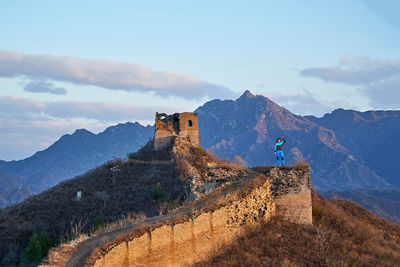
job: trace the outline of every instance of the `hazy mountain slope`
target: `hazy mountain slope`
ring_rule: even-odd
[[[350,110],[337,109],[331,113],[325,115],[321,118],[310,116],[306,118],[326,128],[333,130],[340,143],[347,147],[356,160],[369,168],[395,186],[400,186],[400,175],[394,166],[398,165],[400,161],[400,111],[373,111],[361,112]]]
[[[0,188],[5,191],[6,190],[10,190],[15,188],[19,186],[22,186],[22,182],[20,177],[16,175],[0,170]]]
[[[341,189],[360,188],[390,187],[389,183],[383,178],[367,167],[352,158],[350,151],[336,140],[334,132],[300,116],[295,115],[263,96],[256,96],[247,91],[235,101],[228,100],[224,101],[214,100],[207,103],[197,109],[202,146],[208,149],[220,157],[232,159],[234,155],[240,155],[249,165],[275,165],[275,157],[273,153],[273,148],[277,137],[284,136],[287,141],[285,148],[286,160],[288,164],[292,164],[299,159],[305,159],[310,163],[312,174],[312,180],[315,187],[322,190],[333,188]]]
[[[32,194],[29,188],[22,186],[22,182],[19,176],[5,172],[0,170],[0,207],[20,202],[21,201]]]
[[[379,189],[375,190],[362,190],[342,191],[338,191],[332,190],[324,193],[324,197],[329,198],[346,198],[358,203],[367,209],[381,217],[388,219],[395,223],[400,224],[400,189]]]
[[[38,152],[26,159],[17,161],[5,162],[0,163],[0,169],[16,175],[20,177],[23,186],[30,186],[34,192],[39,192],[52,186],[64,180],[83,173],[90,169],[116,157],[125,157],[126,153],[138,150],[143,145],[153,136],[153,127],[149,126],[145,127],[137,123],[127,123],[109,127],[103,132],[96,135],[88,131],[83,129],[75,131],[72,135],[65,135],[48,148],[43,151]]]

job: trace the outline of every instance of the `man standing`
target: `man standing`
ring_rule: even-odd
[[[282,136],[280,139],[279,137],[276,141],[274,153],[276,154],[277,158],[277,166],[279,166],[279,158],[281,158],[282,166],[285,166],[284,158],[284,154],[282,150],[282,147],[285,143],[286,142],[284,138]]]

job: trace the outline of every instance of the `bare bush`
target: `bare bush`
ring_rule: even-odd
[[[294,169],[300,171],[305,171],[309,170],[309,165],[306,161],[302,160],[297,160],[299,161],[296,161],[294,165]]]
[[[314,249],[316,256],[320,261],[321,264],[325,263],[329,255],[329,251],[331,246],[331,241],[332,231],[329,227],[325,226],[319,226],[321,227],[316,227],[316,234],[314,239],[314,243],[315,247]]]
[[[79,239],[80,237],[84,232],[84,230],[88,222],[88,219],[83,220],[83,218],[78,218],[74,216],[70,222],[70,230],[66,234],[68,240],[72,240]]]
[[[242,158],[241,156],[237,155],[235,155],[232,160],[232,163],[237,165],[243,168],[247,168],[247,164],[246,163]]]

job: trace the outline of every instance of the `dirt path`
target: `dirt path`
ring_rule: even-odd
[[[77,251],[72,255],[68,262],[66,266],[71,267],[81,267],[85,266],[86,259],[87,259],[95,248],[109,241],[113,240],[119,236],[139,229],[144,226],[142,224],[149,225],[156,224],[156,223],[173,218],[177,214],[166,214],[168,215],[153,217],[148,219],[140,222],[127,225],[117,229],[94,236],[84,241],[77,247]]]

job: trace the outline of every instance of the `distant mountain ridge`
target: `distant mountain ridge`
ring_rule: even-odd
[[[0,207],[1,207],[17,203],[33,194],[29,188],[30,187],[24,187],[20,178],[16,175],[5,172],[0,170],[0,186],[1,190],[0,195]]]
[[[335,132],[335,136],[339,142],[348,148],[354,158],[359,162],[367,166],[380,176],[385,178],[389,183],[397,187],[400,187],[400,182],[398,170],[394,166],[398,165],[400,161],[399,150],[400,152],[400,111],[373,111],[361,112],[350,110],[337,109],[321,118],[317,118],[312,116],[306,116],[307,119],[311,121]]]
[[[351,149],[337,139],[335,131],[324,127],[304,117],[294,114],[265,97],[260,95],[254,95],[247,91],[235,101],[229,100],[214,100],[207,103],[197,109],[200,131],[202,145],[219,156],[231,159],[235,155],[240,155],[249,165],[275,165],[275,158],[273,154],[273,149],[276,137],[285,136],[287,141],[285,148],[286,161],[291,164],[298,160],[307,160],[311,166],[312,180],[315,187],[320,190],[325,190],[333,188],[340,190],[362,188],[389,188],[393,186],[384,178],[375,173],[374,170],[354,159]]]
[[[195,110],[198,114],[201,145],[219,157],[232,159],[234,155],[240,155],[250,166],[275,164],[275,157],[272,151],[276,137],[285,136],[287,141],[284,147],[286,162],[290,164],[303,159],[310,163],[313,186],[322,192],[332,189],[340,191],[357,189],[394,188],[400,186],[396,166],[400,160],[397,151],[400,147],[400,111],[379,111],[361,112],[339,109],[320,118],[295,115],[266,97],[246,91],[242,96],[235,100],[211,100]],[[7,162],[0,160],[0,182],[9,180],[4,173],[14,176],[13,180],[20,181],[18,185],[30,192],[40,192],[62,181],[83,173],[116,157],[125,157],[126,153],[136,151],[155,135],[153,126],[143,126],[138,123],[125,123],[110,127],[97,135],[83,129],[75,131],[72,135],[65,135],[48,148],[24,160]],[[0,199],[5,191],[1,186]],[[389,155],[386,159],[383,155]]]
[[[5,173],[11,174],[19,181],[19,185],[34,193],[40,192],[57,184],[62,181],[84,173],[89,170],[95,167],[103,164],[109,160],[119,157],[125,157],[127,152],[137,150],[149,140],[153,135],[153,127],[149,126],[143,126],[138,123],[128,123],[130,122],[109,127],[98,135],[84,129],[76,130],[72,135],[68,134],[63,136],[47,149],[38,152],[28,158],[23,160],[6,162],[4,161],[0,162],[0,169]],[[4,174],[0,173],[0,181],[4,179]],[[4,193],[3,189],[0,191],[0,198]]]

